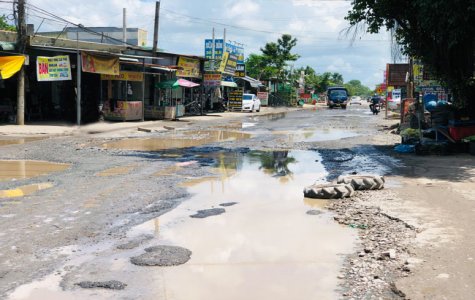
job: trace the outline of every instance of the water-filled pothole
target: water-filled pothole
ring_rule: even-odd
[[[18,160],[0,160],[0,181],[16,180],[23,179],[31,178],[56,172],[64,171],[71,166],[68,164],[55,163],[44,161]]]
[[[104,144],[103,147],[107,149],[115,149],[141,151],[157,151],[169,149],[184,148],[194,147],[219,142],[223,142],[247,139],[251,137],[251,135],[247,133],[230,131],[188,131],[176,133],[170,137],[159,137],[140,139],[139,138],[133,139],[126,139]]]

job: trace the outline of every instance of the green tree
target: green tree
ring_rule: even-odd
[[[456,104],[469,109],[474,116],[475,110],[474,54],[475,50],[475,2],[471,0],[402,0],[398,1],[390,0],[352,0],[353,7],[346,17],[354,30],[364,27],[367,32],[376,33],[382,28],[395,30],[396,39],[401,46],[404,53],[421,60],[439,80],[447,85],[451,90],[455,97]]]
[[[287,79],[286,77],[285,68],[289,61],[296,61],[300,56],[297,54],[292,54],[291,51],[297,44],[297,39],[285,33],[282,37],[277,40],[277,43],[273,42],[267,43],[264,47],[260,49],[263,54],[263,58],[266,65],[272,71],[271,75],[283,80]]]
[[[7,18],[5,15],[1,15],[3,16],[0,16],[0,30],[15,31],[16,31],[16,27],[9,24],[8,25]]]
[[[263,55],[254,54],[250,54],[245,62],[246,68],[246,73],[251,77],[255,78],[259,80],[263,78],[267,79],[272,77],[277,73],[276,68],[268,65],[267,61]]]
[[[345,86],[345,87],[348,91],[350,95],[354,95],[367,96],[372,94],[372,93],[371,89],[366,86],[362,85],[362,83],[358,80],[351,80],[343,85]]]

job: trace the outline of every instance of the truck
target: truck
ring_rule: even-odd
[[[342,87],[329,87],[327,90],[327,106],[332,109],[332,108],[337,107],[341,107],[342,109],[346,109],[348,101],[348,92],[346,88]]]

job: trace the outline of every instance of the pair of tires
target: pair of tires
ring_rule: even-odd
[[[304,196],[308,198],[327,199],[336,199],[352,197],[355,193],[356,190],[378,190],[383,188],[385,182],[384,177],[380,176],[364,175],[356,175],[354,176],[341,176],[337,179],[337,183],[312,185],[304,189]]]

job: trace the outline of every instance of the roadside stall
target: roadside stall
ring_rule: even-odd
[[[156,84],[156,88],[160,89],[160,97],[159,106],[163,106],[164,116],[165,119],[175,119],[184,116],[185,112],[185,105],[184,105],[186,97],[193,99],[193,88],[197,87],[200,85],[182,78],[178,79],[174,78],[166,81],[160,82]],[[188,94],[185,88],[189,89]]]
[[[142,102],[144,90],[143,86],[144,74],[139,72],[121,71],[119,75],[112,75],[102,74],[101,76],[103,91],[103,96],[105,92],[105,100],[103,106],[104,119],[109,120],[118,120],[122,121],[143,120],[143,104]]]

